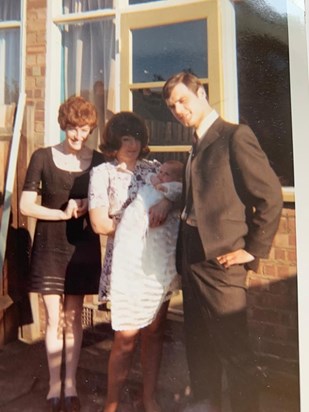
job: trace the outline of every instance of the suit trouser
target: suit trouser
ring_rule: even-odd
[[[224,369],[228,384],[231,405],[233,412],[258,412],[258,396],[257,381],[258,371],[253,353],[250,347],[247,323],[246,302],[246,271],[242,264],[226,269],[215,260],[206,260],[200,238],[197,229],[186,224],[182,224],[181,235],[182,251],[181,258],[184,305],[184,321],[187,356],[192,389],[195,400],[209,399],[214,405],[221,405],[222,375]]]

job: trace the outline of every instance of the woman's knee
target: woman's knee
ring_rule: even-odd
[[[115,331],[114,344],[114,348],[119,350],[124,353],[128,353],[132,352],[135,348],[137,340],[138,335],[138,331],[134,332],[122,331],[117,331],[116,333]]]
[[[142,330],[142,334],[148,336],[155,338],[157,337],[161,337],[164,333],[167,314],[167,311],[169,302],[164,302],[159,311],[158,314],[151,324],[146,327]]]
[[[46,325],[49,327],[57,327],[61,324],[63,324],[64,317],[63,310],[63,304],[60,296],[56,295],[45,295],[47,296],[43,296],[43,300],[45,308],[46,320]]]

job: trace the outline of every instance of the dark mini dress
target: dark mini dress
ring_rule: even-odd
[[[91,227],[88,213],[83,216],[64,221],[51,221],[38,219],[35,232],[31,256],[30,273],[28,287],[29,291],[45,294],[70,294],[74,295],[89,294],[97,294],[98,290],[101,267],[101,253],[99,236],[94,233]],[[41,205],[49,208],[65,210],[69,199],[78,199],[87,198],[88,193],[89,175],[91,168],[98,165],[105,160],[99,152],[94,151],[91,164],[87,170],[79,172],[70,172],[58,168],[53,161],[51,146],[34,151],[30,161],[23,189],[25,191],[35,191],[41,194]]]

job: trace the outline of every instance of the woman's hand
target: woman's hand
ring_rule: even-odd
[[[172,202],[165,198],[150,208],[149,213],[149,226],[152,228],[159,226],[164,223],[168,215],[168,214],[172,208]]]
[[[233,265],[247,263],[252,261],[256,258],[254,256],[247,252],[244,249],[240,249],[233,252],[228,253],[217,257],[218,262],[226,268],[228,268]]]
[[[88,209],[88,199],[86,198],[82,199],[74,199],[76,205],[73,211],[73,217],[77,218],[87,213]]]
[[[32,191],[23,191],[21,196],[20,203],[20,210],[23,215],[43,220],[57,221],[62,220],[67,220],[78,217],[85,213],[87,210],[87,199],[70,199],[65,210],[58,209],[54,209],[43,206],[38,202],[38,196],[36,192]]]

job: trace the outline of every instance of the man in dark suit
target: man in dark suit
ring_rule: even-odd
[[[187,407],[186,411],[202,410],[206,412],[221,412],[221,386],[223,370],[227,380],[232,412],[257,412],[259,408],[258,391],[259,369],[249,342],[246,307],[246,278],[248,269],[257,270],[259,258],[267,257],[280,220],[282,205],[282,196],[280,183],[251,129],[244,125],[232,124],[223,120],[209,104],[204,87],[198,78],[189,73],[182,72],[170,78],[164,85],[163,97],[176,119],[185,126],[194,128],[193,145],[187,162],[184,189],[184,205],[177,253],[179,270],[182,276],[184,305],[184,318],[187,354],[192,390],[196,407]]]

